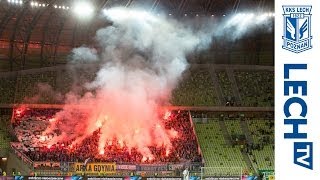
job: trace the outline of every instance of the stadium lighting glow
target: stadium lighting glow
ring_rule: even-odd
[[[54,5],[54,8],[57,8],[57,5]]]
[[[82,2],[78,2],[74,4],[73,9],[74,14],[81,18],[89,18],[93,15],[94,11],[95,10],[93,6],[90,2],[91,1],[80,1]]]
[[[269,13],[265,13],[263,14],[262,14],[256,17],[256,19],[258,23],[263,21],[267,19],[269,17]]]
[[[140,10],[131,10],[129,11],[123,8],[116,8],[114,9],[108,10],[104,9],[103,11],[104,15],[111,19],[109,20],[116,21],[120,21],[124,20],[129,19],[132,17],[134,17],[138,19],[151,21],[155,21],[156,18],[151,14],[146,11]],[[160,14],[157,15],[160,16]]]

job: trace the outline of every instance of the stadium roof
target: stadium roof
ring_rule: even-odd
[[[86,0],[92,4],[92,9],[85,5],[85,7],[76,7],[79,2],[84,0],[4,0],[0,0],[0,68],[9,68],[12,70],[23,68],[27,61],[30,65],[35,64],[43,66],[48,66],[64,62],[68,54],[72,48],[84,44],[92,44],[92,38],[98,28],[106,25],[106,22],[99,20],[99,13],[103,9],[117,6],[134,7],[141,7],[156,12],[160,12],[179,17],[209,16],[213,16],[217,17],[243,10],[250,10],[254,9],[258,12],[265,11],[273,11],[274,1],[258,0],[160,0]],[[73,11],[79,11],[76,14],[86,16],[87,11],[92,11],[93,15],[90,20],[84,21],[78,18]]]

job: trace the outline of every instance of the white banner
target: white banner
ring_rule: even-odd
[[[275,146],[275,179],[282,180],[306,179],[311,180],[320,180],[320,174],[320,100],[320,37],[320,0],[275,0],[275,126],[275,135],[276,139]]]

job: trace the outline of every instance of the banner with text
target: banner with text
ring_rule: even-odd
[[[96,173],[111,174],[116,172],[116,163],[88,163],[85,167],[83,163],[74,163],[74,172],[79,173],[87,173],[85,174]]]

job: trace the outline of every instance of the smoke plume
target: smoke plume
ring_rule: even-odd
[[[148,146],[164,146],[169,153],[171,149],[171,139],[179,136],[175,130],[165,128],[161,116],[159,115],[160,107],[169,101],[171,92],[178,82],[181,74],[187,68],[186,55],[195,49],[200,43],[198,35],[193,33],[191,29],[173,20],[169,20],[164,17],[158,17],[146,12],[119,8],[114,8],[104,12],[105,18],[113,22],[112,26],[106,27],[97,31],[96,38],[102,50],[98,55],[91,49],[83,47],[73,50],[75,60],[90,61],[99,59],[102,65],[99,70],[94,81],[86,85],[88,91],[83,97],[79,98],[72,93],[67,94],[66,104],[78,105],[87,107],[80,110],[71,106],[66,105],[64,109],[58,113],[45,134],[51,133],[58,128],[62,133],[49,142],[53,144],[62,140],[74,140],[74,143],[78,143],[98,129],[100,129],[99,152],[103,155],[105,144],[112,143],[113,138],[117,139],[119,144],[125,144],[129,149],[136,148],[145,158],[153,158]]]
[[[206,48],[210,44],[212,36],[217,36],[213,30],[204,29],[196,31],[185,25],[164,16],[156,16],[148,12],[123,8],[113,8],[104,11],[104,17],[113,24],[97,31],[96,36],[101,51],[97,51],[84,47],[73,50],[73,61],[98,61],[101,65],[94,81],[85,85],[88,91],[81,98],[71,92],[67,94],[66,105],[63,110],[56,114],[55,119],[43,134],[48,134],[59,128],[61,134],[53,139],[49,142],[53,144],[62,140],[74,140],[74,143],[79,143],[98,129],[100,129],[99,152],[103,155],[105,145],[109,143],[115,138],[121,146],[125,144],[129,149],[136,148],[145,158],[153,158],[148,146],[164,146],[169,153],[171,149],[171,139],[180,135],[174,130],[165,128],[159,112],[160,108],[168,103],[172,91],[176,86],[182,73],[188,66],[185,56],[198,48]],[[77,108],[69,105],[78,105],[85,108]],[[232,27],[225,24],[225,28]]]

